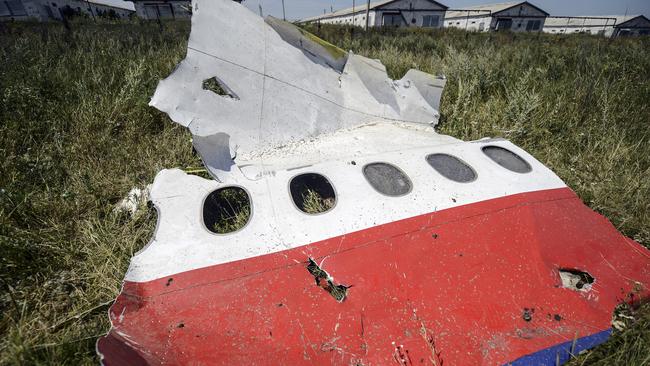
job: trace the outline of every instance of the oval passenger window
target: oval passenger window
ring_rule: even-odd
[[[214,233],[223,234],[231,233],[239,230],[247,224],[250,218],[250,200],[249,196],[245,190],[239,187],[224,187],[216,190],[210,193],[206,198],[203,204],[203,217],[204,223],[207,229]]]
[[[456,157],[446,154],[439,153],[428,155],[426,158],[428,164],[444,177],[453,181],[461,183],[466,183],[474,181],[477,176],[474,170],[468,165]]]
[[[519,173],[527,173],[532,171],[531,165],[518,155],[504,148],[497,146],[486,146],[481,149],[489,158],[501,166],[511,171]]]
[[[290,183],[290,192],[295,205],[302,211],[309,214],[315,214],[327,212],[334,207],[336,200],[334,189],[328,180],[322,175],[314,173],[308,173],[295,176]]]
[[[372,187],[379,192],[386,195],[395,197],[404,195],[410,192],[412,188],[411,182],[409,179],[401,170],[394,166],[386,163],[372,163],[367,165],[363,169],[363,174]]]

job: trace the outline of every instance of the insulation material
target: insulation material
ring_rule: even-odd
[[[401,80],[391,81],[381,62],[344,52],[278,19],[263,20],[231,0],[195,0],[187,58],[160,84],[151,102],[193,133],[193,143],[215,180],[208,180],[173,168],[158,172],[149,195],[160,216],[151,242],[132,258],[120,295],[110,309],[111,331],[96,344],[104,365],[388,365],[553,365],[607,340],[613,310],[620,302],[636,303],[648,297],[650,258],[648,250],[620,234],[606,219],[590,210],[555,174],[528,153],[506,140],[489,139],[467,142],[434,132],[444,79],[411,69]],[[211,229],[214,192],[235,187],[250,199],[243,227],[223,234]],[[323,213],[303,212],[290,183],[305,177],[323,177],[331,203]]]

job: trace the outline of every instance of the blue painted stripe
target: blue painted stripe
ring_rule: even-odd
[[[574,341],[568,341],[520,358],[504,365],[521,366],[556,366],[559,358],[559,365],[563,364],[569,360],[571,356],[570,352]],[[611,328],[604,331],[580,338],[578,338],[573,351],[575,355],[584,350],[592,348],[606,341],[609,337],[612,331]]]

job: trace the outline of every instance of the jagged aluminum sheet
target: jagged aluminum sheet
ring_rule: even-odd
[[[386,68],[378,61],[343,51],[281,20],[270,18],[266,21],[243,7],[228,1],[194,1],[193,6],[192,28],[186,57],[171,75],[160,83],[150,104],[165,112],[176,122],[189,128],[194,137],[196,147],[211,173],[220,180],[228,180],[234,158],[247,156],[258,151],[373,122],[390,121],[424,124],[436,124],[439,117],[438,107],[445,79],[415,70],[409,71],[402,80],[393,81],[387,76]],[[224,96],[203,88],[203,81],[216,78],[230,95]]]

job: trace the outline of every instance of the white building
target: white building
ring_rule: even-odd
[[[151,20],[162,19],[187,19],[191,18],[191,0],[132,0],[135,4],[136,13],[139,18]],[[240,3],[244,0],[232,0],[236,2]]]
[[[529,2],[525,1],[523,2],[513,2],[493,4],[489,4],[474,6],[448,11],[445,17],[444,27],[452,27],[474,31],[507,30],[518,32],[538,32],[542,30],[544,26],[545,20],[550,14]]]
[[[72,15],[85,15],[89,17],[100,17],[104,16],[114,18],[126,18],[134,14],[134,10],[133,3],[124,1],[118,5],[102,0],[0,0],[0,21],[27,20],[43,21],[50,20],[61,20],[65,14]]]
[[[151,1],[141,0],[134,0],[136,13],[139,18],[152,20],[159,19],[187,19],[191,18],[191,2],[188,0],[155,0]]]
[[[640,35],[646,35],[650,34],[650,20],[646,17],[642,15],[636,15],[626,16],[615,15],[611,16],[591,16],[569,17],[549,17],[546,21],[543,31],[546,33],[557,34],[569,34],[580,33],[601,35],[609,37]]]
[[[318,16],[305,19],[301,22],[319,22],[325,24],[331,24],[352,25],[365,27],[366,23],[366,15],[368,18],[368,26],[372,27],[377,26],[388,26],[405,27],[412,26],[437,28],[442,26],[445,16],[445,12],[448,7],[442,4],[432,0],[388,0],[371,2],[369,9],[365,0],[357,0],[357,6]]]

